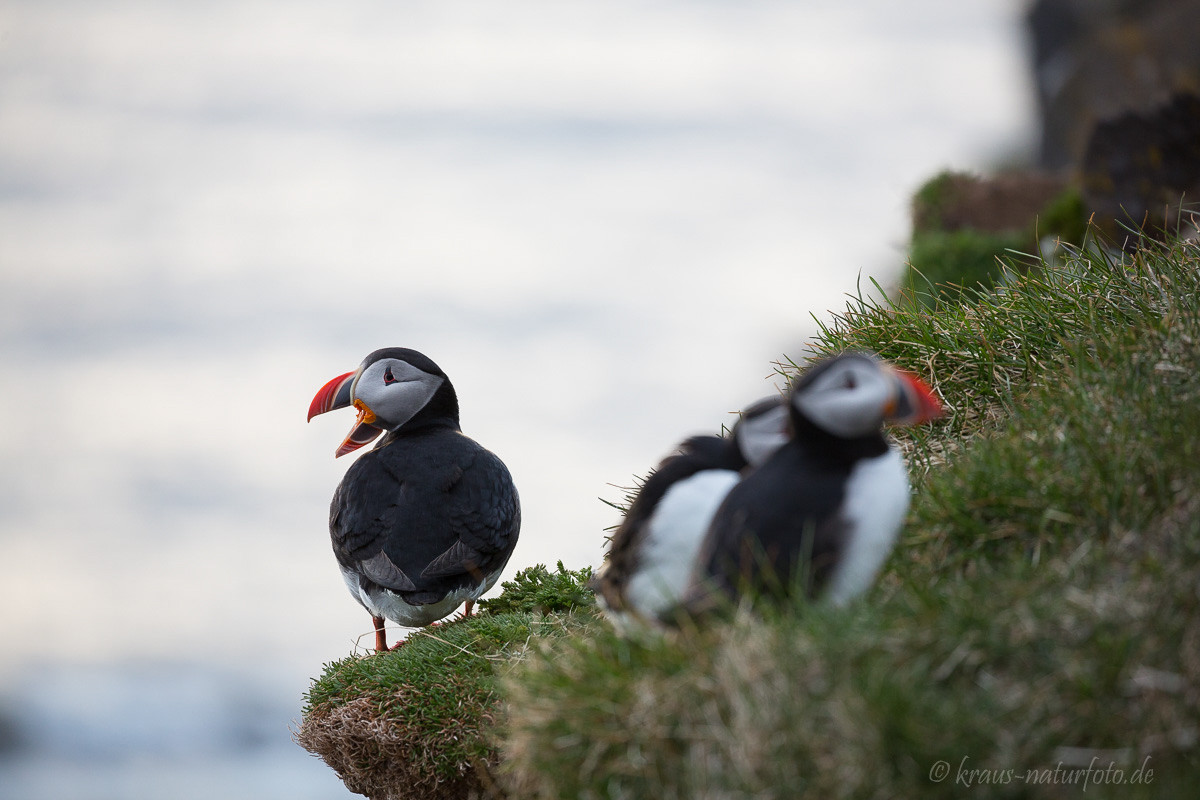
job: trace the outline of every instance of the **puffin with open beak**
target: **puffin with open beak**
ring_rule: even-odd
[[[331,504],[329,525],[334,553],[348,589],[373,617],[377,651],[387,650],[385,621],[416,628],[438,621],[465,603],[463,616],[469,616],[475,601],[495,584],[514,550],[520,529],[520,501],[508,469],[498,457],[461,432],[457,395],[447,375],[429,357],[408,348],[385,348],[369,354],[357,369],[332,379],[319,390],[309,406],[308,419],[337,409],[355,407],[358,418],[335,454],[337,458],[383,438],[353,463],[338,486]]]
[[[900,452],[884,433],[883,424],[916,425],[937,418],[943,411],[934,393],[923,381],[867,352],[849,352],[814,363],[796,380],[788,399],[790,438],[757,469],[730,490],[712,518],[684,604],[692,614],[700,614],[745,595],[785,596],[796,591],[840,605],[869,589],[898,537],[909,505],[910,489],[906,467]]]

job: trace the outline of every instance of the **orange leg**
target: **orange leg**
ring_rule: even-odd
[[[386,652],[389,648],[387,647],[385,625],[386,621],[383,617],[377,616],[372,617],[375,630],[376,644],[376,648],[377,652]]]
[[[461,612],[450,621],[453,622],[460,622],[473,615],[473,607],[476,601],[472,600],[467,600]]]

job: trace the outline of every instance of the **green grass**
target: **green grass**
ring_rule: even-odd
[[[932,294],[954,300],[963,290],[981,286],[988,289],[1005,282],[1007,275],[1003,260],[1016,254],[1030,251],[1036,244],[1032,237],[1023,232],[987,233],[969,229],[952,231],[931,231],[914,235],[909,250],[909,269],[904,281],[907,287],[932,287]]]
[[[978,287],[964,290],[955,300],[919,293],[921,302],[914,302],[912,289],[899,290],[889,298],[883,287],[873,284],[882,300],[859,293],[848,300],[845,309],[828,320],[814,316],[819,332],[798,359],[784,359],[777,368],[785,378],[794,375],[808,359],[852,348],[869,349],[926,378],[942,397],[949,414],[945,421],[933,427],[896,432],[899,438],[916,446],[919,462],[936,461],[939,448],[955,448],[1002,419],[1032,391],[1060,376],[1060,364],[1069,348],[1109,332],[1150,329],[1181,303],[1185,312],[1196,307],[1189,293],[1200,281],[1195,274],[1195,250],[1190,248],[1138,252],[1131,260],[1120,261],[1100,250],[1069,250],[1060,266],[1023,273],[1011,286],[991,291]]]
[[[586,585],[593,575],[590,566],[577,570],[568,570],[559,560],[556,571],[552,572],[543,565],[537,565],[518,572],[511,581],[501,582],[502,594],[495,598],[482,600],[479,605],[482,610],[497,614],[511,612],[561,613],[596,605],[594,595]]]
[[[670,636],[630,642],[599,626],[545,644],[503,681],[508,710],[502,747],[509,784],[520,797],[1160,797],[1179,797],[1197,774],[1197,722],[1200,718],[1200,437],[1200,251],[1192,244],[1142,252],[1122,263],[1095,252],[1076,253],[1059,267],[1025,275],[998,292],[973,291],[960,303],[939,302],[932,313],[915,304],[854,298],[812,344],[814,355],[849,348],[871,348],[934,380],[953,412],[941,426],[905,441],[917,461],[916,494],[908,529],[874,593],[850,608],[799,607]],[[1154,780],[1112,786],[1083,768],[1110,766],[1107,779],[1147,764]],[[942,761],[950,772],[941,782],[930,778]]]
[[[307,692],[297,742],[331,766],[353,791],[376,797],[454,798],[481,791],[489,785],[497,754],[490,733],[496,726],[499,678],[522,655],[532,637],[548,640],[594,620],[594,598],[582,585],[591,570],[567,571],[560,562],[555,573],[540,564],[520,571],[497,598],[481,603],[481,610],[468,619],[414,631],[402,646],[383,654],[354,655],[327,665]]]

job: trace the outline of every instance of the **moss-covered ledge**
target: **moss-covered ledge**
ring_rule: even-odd
[[[594,601],[585,584],[591,570],[566,570],[560,562],[555,573],[540,565],[526,569],[504,584],[501,596],[481,602],[479,612],[467,619],[414,631],[402,646],[387,653],[354,655],[327,665],[308,691],[296,742],[330,766],[352,791],[376,800],[486,798],[500,795],[493,776],[498,757],[492,734],[496,727],[499,702],[496,681],[523,656],[532,637],[545,639],[563,635],[595,620]]]
[[[900,283],[909,290],[929,291],[932,296],[957,297],[963,289],[978,286],[991,288],[1004,283],[1009,272],[1022,272],[1036,265],[1044,243],[1058,241],[1078,248],[1087,239],[1087,216],[1077,187],[1058,177],[1037,173],[1011,173],[988,177],[947,170],[928,181],[917,191],[912,200],[912,233],[908,255],[908,267]]]

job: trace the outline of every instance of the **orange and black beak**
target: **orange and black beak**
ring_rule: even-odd
[[[337,377],[326,383],[317,393],[310,404],[308,415],[309,422],[315,416],[337,409],[353,406],[358,409],[358,416],[354,426],[336,451],[335,457],[339,457],[358,449],[372,442],[385,430],[373,424],[376,420],[376,416],[366,404],[354,399],[353,389],[360,370],[356,370]]]
[[[888,365],[887,367],[896,386],[895,394],[885,410],[884,418],[886,422],[895,425],[917,425],[938,418],[944,413],[940,402],[930,387],[918,377],[908,372]]]

